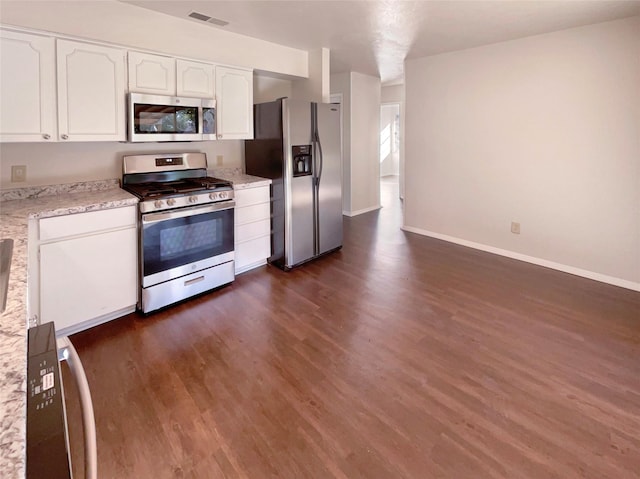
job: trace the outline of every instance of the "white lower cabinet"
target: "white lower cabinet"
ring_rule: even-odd
[[[137,273],[137,245],[136,208],[132,206],[44,219],[37,222],[38,238],[37,250],[39,261],[36,269],[30,268],[37,276],[37,285],[33,286],[31,277],[29,288],[30,293],[36,293],[39,300],[31,304],[30,315],[38,314],[41,323],[54,321],[57,333],[68,335],[134,311],[138,296]]]
[[[236,274],[255,268],[266,263],[267,259],[271,254],[270,219],[270,186],[264,186],[239,188],[234,191],[236,204],[235,213],[235,266]]]

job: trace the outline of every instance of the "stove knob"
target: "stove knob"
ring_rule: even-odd
[[[210,199],[213,200],[217,199],[218,197],[219,196],[215,193],[210,193],[209,196]]]
[[[198,200],[197,196],[193,195],[195,196],[190,196],[188,201],[190,202],[188,203],[197,203],[198,201]]]
[[[167,205],[170,206],[174,206],[176,202],[177,201],[173,198],[171,198],[167,200]]]
[[[220,198],[223,199],[227,198],[227,196],[228,196],[226,192],[220,192],[219,195]]]
[[[162,207],[163,203],[162,200],[158,200],[154,201],[154,205],[157,209],[158,208]]]

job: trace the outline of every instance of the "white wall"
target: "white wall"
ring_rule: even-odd
[[[308,57],[309,73],[308,78],[293,81],[292,97],[296,99],[305,100],[321,103],[329,103],[330,89],[330,51],[326,47],[310,52]]]
[[[254,104],[273,101],[279,98],[286,97],[292,98],[292,81],[260,75],[254,75]]]
[[[331,75],[331,94],[343,94],[343,185],[343,213],[352,216],[380,208],[379,166],[380,79],[351,71],[350,73]]]
[[[380,176],[399,175],[399,150],[396,139],[398,132],[396,117],[399,116],[399,105],[395,104],[382,104],[380,112],[380,157],[384,156],[384,150],[388,151],[380,163]],[[388,136],[383,143],[383,133],[386,137],[387,132]]]
[[[219,141],[173,143],[138,143],[134,144],[113,142],[61,143],[0,143],[0,189],[20,188],[24,187],[118,178],[122,177],[122,157],[126,155],[171,152],[206,152],[210,167],[222,166],[227,167],[242,167],[244,163],[244,150],[242,141],[223,140]],[[27,182],[11,183],[11,165],[27,165]],[[218,156],[223,156],[220,162]]]
[[[199,22],[178,18],[114,0],[92,0],[42,1],[30,0],[26,1],[0,1],[0,21],[4,24],[36,29],[165,53],[172,55],[222,63],[307,78],[308,74],[308,52],[233,33]]]
[[[401,103],[404,89],[404,85],[394,85],[390,86],[381,86],[381,103]]]
[[[343,146],[343,213],[348,215],[351,210],[351,171],[350,167],[351,163],[351,123],[350,119],[351,115],[351,73],[332,74],[330,78],[331,90],[331,94],[341,94],[342,98],[341,111],[342,109]]]
[[[351,214],[356,214],[380,208],[379,165],[379,127],[381,87],[379,78],[352,72],[351,77],[351,180],[352,205]]]
[[[405,119],[405,87],[403,83],[402,85],[383,86],[381,89],[381,100],[382,104],[395,103],[399,104],[400,112],[399,139],[400,146],[399,144],[399,193],[401,198],[404,198],[405,182],[404,174],[405,168],[405,150],[404,143],[405,133],[404,129]]]
[[[406,173],[405,222],[406,228],[640,290],[640,16],[466,50],[406,61]],[[521,222],[521,235],[510,234],[510,221]]]

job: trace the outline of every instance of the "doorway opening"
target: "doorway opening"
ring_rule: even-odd
[[[400,179],[400,103],[388,103],[381,105],[380,116],[380,127],[379,131],[380,139],[380,169],[380,196],[381,206],[389,206],[398,202],[400,195],[399,187]]]

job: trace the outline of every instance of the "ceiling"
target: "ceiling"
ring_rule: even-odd
[[[228,22],[225,27],[204,23],[212,28],[217,28],[300,49],[312,51],[325,47],[330,49],[331,73],[353,71],[380,77],[383,84],[401,83],[403,76],[403,62],[405,58],[414,58],[462,49],[626,17],[640,14],[640,0],[622,1],[603,0],[521,1],[517,0],[403,1],[283,1],[273,0],[263,1],[122,0],[127,3],[195,22],[204,22],[187,17],[193,11]]]

